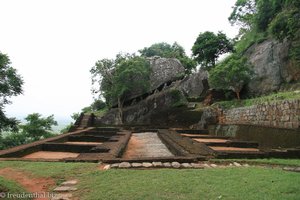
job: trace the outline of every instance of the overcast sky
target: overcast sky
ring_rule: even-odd
[[[46,116],[54,113],[56,119],[67,118],[73,113],[88,105],[92,102],[91,87],[91,80],[89,71],[96,61],[103,58],[113,58],[119,51],[131,53],[157,42],[167,42],[171,44],[176,41],[185,48],[186,52],[190,55],[192,46],[200,32],[209,31],[222,31],[230,37],[234,37],[237,33],[237,28],[230,25],[227,19],[236,0],[94,0],[6,0],[0,0],[0,51],[10,56],[13,67],[17,69],[24,79],[24,94],[17,97],[12,98],[13,105],[6,106],[5,110],[8,115],[20,118],[30,113],[37,112]]]

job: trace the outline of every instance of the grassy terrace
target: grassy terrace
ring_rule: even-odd
[[[225,109],[240,107],[243,107],[250,106],[267,102],[272,102],[285,100],[300,99],[300,91],[291,91],[287,92],[281,92],[277,93],[250,99],[245,99],[240,101],[236,100],[228,101],[223,101],[214,103],[212,106],[220,106],[224,108]]]
[[[58,183],[64,180],[75,178],[79,180],[78,190],[74,194],[84,200],[110,199],[108,200],[118,199],[203,199],[300,199],[300,173],[290,172],[284,171],[279,168],[269,168],[257,167],[223,168],[191,170],[162,169],[152,170],[116,170],[100,171],[97,164],[89,163],[64,163],[30,162],[11,162],[8,161],[0,163],[0,169],[8,167],[28,172],[37,177],[51,177]],[[280,163],[286,165],[300,165],[300,160],[289,160],[277,159],[269,161],[272,163]],[[15,186],[8,185],[6,180],[0,178],[0,187],[7,187],[11,191],[17,191]]]

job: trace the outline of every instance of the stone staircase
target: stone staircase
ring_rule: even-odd
[[[265,157],[267,153],[263,151],[258,148],[258,143],[253,141],[243,141],[235,139],[230,137],[209,135],[207,130],[179,130],[181,131],[176,131],[182,136],[187,137],[193,140],[193,141],[201,143],[206,145],[215,152],[217,158],[256,158]]]

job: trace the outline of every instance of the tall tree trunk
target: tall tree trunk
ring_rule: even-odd
[[[240,100],[240,92],[238,91],[236,91],[237,99]]]
[[[123,124],[123,103],[120,98],[119,96],[118,98],[118,112],[119,110],[118,115],[118,120],[121,125]]]

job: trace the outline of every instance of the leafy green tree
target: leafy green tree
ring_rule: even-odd
[[[26,144],[32,141],[30,138],[28,138],[26,134],[22,132],[10,132],[9,134],[2,138],[1,137],[0,149],[5,149],[10,148],[12,147],[21,145]]]
[[[161,43],[156,43],[150,46],[140,50],[139,51],[143,57],[149,57],[158,56],[166,58],[176,58],[181,62],[184,67],[187,74],[191,73],[191,72],[196,66],[196,62],[192,59],[186,55],[184,48],[176,42],[173,43],[173,45],[168,44],[168,43],[163,42]]]
[[[150,85],[149,79],[150,71],[149,62],[144,58],[139,56],[127,54],[118,54],[114,60],[104,59],[97,61],[95,66],[91,70],[94,85],[98,85],[98,89],[94,89],[94,93],[98,94],[100,93],[105,99],[107,104],[111,106],[115,104],[118,104],[119,113],[118,118],[119,123],[123,123],[123,105],[125,100],[129,96],[135,91],[147,91]]]
[[[297,37],[299,36],[300,24],[300,19],[299,21],[300,13],[300,1],[292,0],[286,0],[284,5],[282,11],[278,14],[276,16],[269,25],[269,29],[273,36],[277,39],[281,41],[286,38],[292,40]]]
[[[216,89],[232,90],[236,93],[237,99],[241,100],[240,99],[240,92],[245,84],[250,80],[253,74],[253,73],[249,65],[246,58],[238,58],[235,56],[231,56],[227,58],[227,59],[220,63],[214,68],[209,72],[209,82],[210,86]]]
[[[220,32],[217,35],[212,32],[207,31],[203,33],[200,33],[194,44],[192,48],[193,56],[194,56],[196,61],[204,67],[208,69],[214,67],[218,57],[223,54],[225,53],[232,52],[233,50],[233,44],[231,40],[227,38],[227,37],[224,33]]]
[[[5,130],[12,130],[16,131],[18,122],[15,118],[7,118],[4,112],[4,106],[11,103],[9,100],[10,97],[15,96],[22,94],[22,88],[23,82],[22,77],[18,74],[16,69],[13,68],[10,64],[11,64],[10,60],[8,56],[0,52],[0,133]]]
[[[241,33],[243,33],[248,30],[252,27],[254,18],[254,14],[256,11],[256,0],[237,0],[233,8],[233,10],[231,14],[228,19],[232,25],[234,24],[238,25],[242,27]]]
[[[30,114],[24,119],[27,121],[26,124],[20,126],[22,130],[27,136],[27,137],[32,139],[32,141],[36,141],[41,139],[46,138],[53,136],[52,130],[52,126],[58,125],[56,124],[58,123],[54,120],[54,116],[52,115],[49,116],[44,118],[38,113],[32,113],[34,114]]]
[[[124,60],[117,65],[115,71],[113,81],[113,86],[110,91],[113,98],[117,100],[119,112],[118,119],[120,124],[124,123],[123,122],[123,105],[126,98],[134,91],[138,90],[146,92],[150,86],[150,69],[149,64],[147,60],[141,57],[136,56],[127,60]]]

